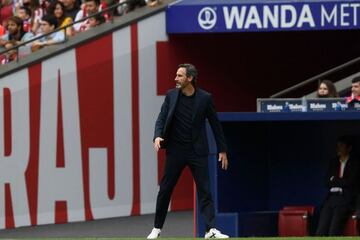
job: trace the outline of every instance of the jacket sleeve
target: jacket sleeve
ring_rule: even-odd
[[[223,131],[214,106],[211,95],[210,94],[208,100],[207,105],[206,116],[208,120],[215,137],[215,139],[217,146],[217,151],[220,152],[226,152],[227,150],[226,142]]]
[[[341,178],[340,179],[336,174],[332,180],[333,181],[329,181],[328,186],[333,187],[351,188],[358,180],[359,176],[359,166],[356,159],[355,161],[348,162],[346,168],[346,174]]]
[[[161,109],[155,124],[155,129],[154,134],[153,141],[158,137],[163,137],[163,131],[165,126],[166,120],[168,114],[169,108],[169,98],[167,94],[161,108]]]

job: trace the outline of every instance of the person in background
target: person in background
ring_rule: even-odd
[[[4,54],[4,58],[1,60],[1,64],[3,65],[17,60],[17,49],[12,49]],[[10,49],[16,46],[16,42],[15,40],[11,40],[7,42],[6,42],[4,46],[5,49]]]
[[[0,23],[0,37],[4,35],[6,31],[6,30]]]
[[[44,36],[44,37],[37,40],[32,43],[31,49],[33,52],[36,51],[41,48],[63,42],[65,39],[65,35],[63,31],[56,31],[58,32],[53,32],[52,34]],[[52,15],[44,15],[40,23],[42,33],[37,36],[40,36],[46,34],[47,34],[53,31],[58,27],[58,23],[56,17]]]
[[[88,20],[88,23],[85,28],[85,31],[89,30],[103,23],[105,23],[105,17],[104,17],[101,15],[96,15],[92,17],[91,16]]]
[[[358,77],[354,77],[352,81],[351,92],[351,96],[347,97],[346,100],[347,103],[358,102],[360,102],[360,76],[356,76]]]
[[[338,98],[339,96],[339,95],[335,86],[330,80],[322,80],[319,84],[317,92],[317,97],[320,98]]]
[[[148,0],[148,6],[153,7],[157,6],[162,4],[162,0]]]
[[[40,1],[38,0],[23,0],[23,6],[27,7],[32,11],[31,22],[31,30],[35,35],[39,33],[40,31],[40,23],[41,19],[44,15],[44,12],[40,4]]]
[[[0,22],[3,27],[7,28],[7,21],[11,16],[12,18],[14,11],[13,13],[14,5],[13,0],[1,0],[0,15]]]
[[[43,8],[44,15],[47,15],[48,13],[49,8],[53,1],[54,0],[40,0],[41,6],[42,10]]]
[[[75,20],[76,16],[80,9],[80,5],[79,5],[78,1],[74,0],[62,0],[63,4],[64,2],[65,10],[65,15],[72,18],[73,22]]]
[[[117,12],[118,15],[122,15],[134,10],[134,9],[142,7],[147,5],[146,1],[144,0],[135,0],[131,1],[123,0],[118,1],[121,3],[128,2],[125,4],[123,4],[118,7]]]
[[[85,0],[85,4],[84,8],[79,11],[76,16],[75,21],[75,22],[87,17],[88,16],[96,13],[99,12],[100,2],[100,0]],[[86,27],[88,24],[88,19],[74,25],[74,28],[75,32],[80,32],[85,31]]]
[[[33,34],[30,32],[25,32],[23,28],[23,22],[20,18],[16,16],[13,16],[8,19],[8,25],[7,27],[8,33],[2,36],[0,40],[0,46],[4,46],[8,41],[15,40],[17,44],[22,43],[20,42],[25,42],[33,38]]]
[[[61,28],[72,23],[73,21],[71,17],[67,17],[65,14],[65,7],[63,3],[57,0],[55,0],[51,5],[49,8],[49,14],[55,16],[57,20],[58,24],[58,27]],[[70,26],[63,30],[66,34],[66,36],[73,36],[74,31],[72,26]]]
[[[338,138],[336,147],[337,157],[330,162],[326,175],[325,181],[328,189],[328,193],[325,201],[322,206],[316,235],[321,236],[339,236],[343,235],[345,224],[351,213],[355,210],[355,206],[359,183],[359,166],[358,159],[352,154],[353,140],[352,136],[343,136]]]
[[[17,14],[16,14],[19,18],[23,20],[23,27],[25,32],[31,32],[31,22],[32,12],[29,8],[24,6],[20,6],[17,10]]]

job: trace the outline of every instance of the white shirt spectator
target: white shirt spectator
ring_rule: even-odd
[[[50,40],[51,40],[55,43],[60,43],[64,41],[65,39],[65,35],[63,31],[58,31],[56,32],[55,32],[47,36],[43,36],[45,37],[39,39],[38,41],[41,42],[46,42]],[[42,35],[44,34],[38,34],[37,37]]]

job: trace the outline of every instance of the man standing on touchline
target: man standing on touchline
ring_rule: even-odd
[[[196,87],[197,75],[197,69],[191,64],[179,64],[175,78],[176,88],[169,91],[166,96],[155,125],[154,142],[154,147],[157,152],[161,148],[166,148],[166,161],[163,176],[161,180],[160,187],[157,197],[155,220],[153,229],[146,239],[155,239],[159,237],[166,217],[172,192],[184,168],[188,166],[190,169],[196,184],[199,201],[200,210],[204,218],[205,226],[206,230],[205,239],[214,238],[222,239],[230,237],[215,229],[215,212],[214,205],[210,189],[210,184],[208,166],[208,145],[205,124],[207,118],[214,134],[222,169],[226,170],[228,166],[227,149],[223,132],[212,102],[211,94],[201,89]]]

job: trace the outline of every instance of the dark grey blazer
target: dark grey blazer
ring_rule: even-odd
[[[222,128],[217,116],[212,100],[211,94],[199,88],[197,88],[195,92],[195,105],[192,118],[192,140],[195,152],[200,155],[204,155],[208,154],[208,145],[205,124],[207,118],[214,134],[217,146],[217,152],[226,152],[227,148]],[[166,141],[169,137],[170,129],[172,126],[171,122],[173,118],[176,105],[180,90],[175,88],[168,91],[155,125],[154,140],[158,137],[163,138],[165,143],[161,146],[166,149]]]

